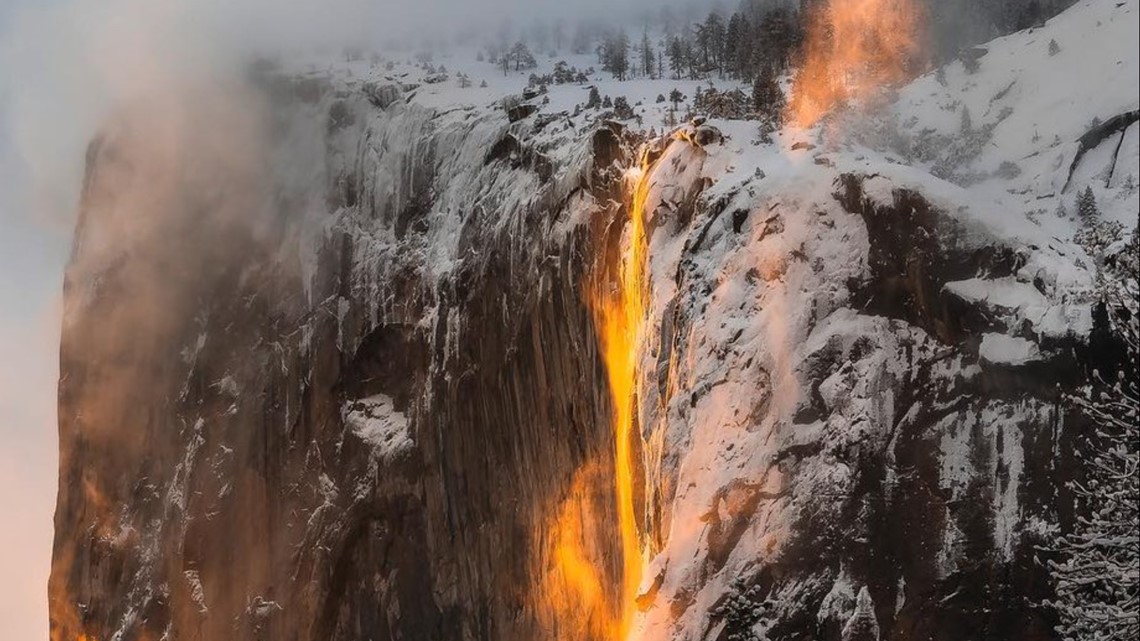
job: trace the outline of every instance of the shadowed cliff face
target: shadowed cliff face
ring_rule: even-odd
[[[592,260],[593,222],[611,219],[623,197],[618,176],[630,146],[617,127],[567,142],[571,152],[551,179],[548,159],[532,149],[533,123],[508,124],[505,114],[452,118],[400,102],[381,109],[367,95],[400,93],[394,86],[345,98],[319,82],[269,77],[270,107],[240,95],[259,117],[228,125],[193,105],[165,145],[154,144],[160,123],[154,118],[126,118],[91,145],[82,217],[67,281],[60,395],[61,469],[51,601],[53,639],[481,639],[540,639],[554,623],[536,598],[552,564],[546,528],[584,461],[610,466],[607,401],[589,313],[579,290]],[[600,495],[600,520],[613,513],[612,498]],[[233,158],[236,130],[250,154]],[[505,139],[519,149],[504,156],[493,153]]]

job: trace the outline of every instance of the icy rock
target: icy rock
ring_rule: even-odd
[[[862,587],[857,595],[855,612],[844,627],[842,635],[842,641],[879,641],[880,635],[879,625],[874,610],[874,604],[866,587]]]

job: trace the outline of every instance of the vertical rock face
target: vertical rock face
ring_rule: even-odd
[[[505,114],[441,114],[406,103],[396,87],[336,90],[315,79],[265,78],[265,95],[203,93],[171,112],[134,114],[113,125],[91,146],[82,215],[67,282],[60,393],[61,471],[51,598],[53,639],[322,639],[535,639],[548,630],[534,597],[550,563],[545,526],[584,459],[605,459],[609,446],[607,407],[591,322],[579,291],[592,253],[591,215],[609,218],[622,195],[615,163],[628,152],[617,127],[576,138],[545,136],[533,120],[509,125]],[[556,164],[538,148],[563,154]],[[388,96],[382,109],[371,96]]]
[[[633,163],[633,140],[614,124],[577,132],[542,114],[424,108],[395,85],[339,84],[323,78],[268,75],[255,90],[214,88],[127,114],[91,145],[80,226],[67,278],[60,383],[61,468],[51,595],[52,639],[293,641],[567,639],[588,628],[543,600],[557,562],[550,530],[571,498],[592,506],[593,565],[611,601],[622,579],[615,525],[609,397],[584,290],[598,260],[613,266],[621,250],[622,168]],[[884,161],[874,174],[854,152],[747,173],[738,180],[723,137],[711,127],[688,127],[651,148],[646,205],[649,303],[637,377],[636,514],[648,561],[635,603],[634,639],[882,639],[894,641],[1050,639],[1050,621],[1032,604],[1043,595],[1033,545],[1063,509],[1067,440],[1080,425],[1058,409],[1058,387],[1080,379],[1091,314],[1060,285],[1058,248],[1001,235],[972,214],[965,194]]]

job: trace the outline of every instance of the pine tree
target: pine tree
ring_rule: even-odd
[[[725,59],[725,67],[730,75],[737,78],[743,78],[746,74],[747,59],[743,57],[747,55],[747,48],[740,47],[741,42],[747,40],[750,29],[746,18],[739,12],[733,14],[729,21],[725,37],[724,55]]]
[[[680,102],[682,102],[685,98],[681,91],[676,88],[671,90],[669,95],[669,99],[672,104],[674,111],[678,107]]]
[[[514,61],[514,67],[516,72],[524,69],[532,69],[537,67],[537,62],[524,41],[519,40],[511,50],[508,57]]]
[[[603,47],[604,69],[610,72],[619,80],[625,80],[629,69],[629,53],[630,45],[628,37],[623,29],[619,29],[617,33],[607,39]]]
[[[686,63],[685,46],[680,36],[675,36],[669,40],[668,50],[668,54],[670,69],[673,73],[675,79],[681,79]]]
[[[590,109],[595,109],[601,106],[602,102],[600,94],[596,86],[592,86],[589,91],[588,99],[585,108]]]
[[[968,135],[973,132],[972,117],[968,106],[963,106],[963,109],[961,113],[960,128],[960,133],[963,135]]]
[[[1077,197],[1077,212],[1080,220],[1087,224],[1091,222],[1099,217],[1099,210],[1095,196],[1090,186],[1087,186],[1085,190]]]
[[[1061,558],[1049,563],[1056,596],[1052,604],[1061,619],[1057,631],[1064,641],[1124,641],[1140,638],[1140,536],[1136,527],[1140,519],[1140,371],[1140,244],[1135,230],[1128,246],[1117,256],[1118,263],[1103,270],[1102,300],[1112,333],[1123,346],[1124,356],[1113,372],[1094,372],[1093,382],[1068,398],[1069,404],[1090,419],[1096,428],[1076,448],[1079,465],[1088,473],[1083,480],[1070,484],[1076,498],[1077,518],[1072,530],[1058,537],[1052,548]]]
[[[757,76],[753,83],[752,94],[753,106],[758,114],[767,122],[777,127],[786,105],[784,93],[777,80],[774,72],[771,67],[765,66]]]
[[[649,38],[647,29],[644,29],[639,50],[641,65],[641,70],[644,76],[649,77],[653,77],[655,68],[655,56]]]
[[[574,54],[581,55],[588,53],[593,39],[589,29],[585,23],[579,23],[574,34],[571,45],[571,49]]]
[[[970,107],[962,105],[962,119],[958,126],[959,130],[962,134],[962,136],[968,136],[972,133],[974,133],[974,116],[970,115]]]
[[[560,18],[555,21],[552,31],[552,36],[554,48],[561,53],[565,39],[565,22]]]
[[[801,21],[805,16],[797,17],[789,8],[780,6],[767,11],[758,26],[756,36],[756,44],[761,60],[781,70],[787,69],[790,65],[793,52],[798,48],[803,37],[803,26]]]
[[[711,12],[700,29],[704,39],[704,65],[706,70],[716,69],[723,75],[724,69],[723,60],[724,56],[726,29],[722,18],[717,12]]]

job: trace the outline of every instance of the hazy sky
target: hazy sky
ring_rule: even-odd
[[[0,66],[0,508],[9,518],[0,533],[0,616],[0,641],[38,641],[48,639],[46,585],[49,570],[56,478],[55,383],[57,375],[58,296],[69,233],[64,225],[37,221],[28,210],[27,185],[29,170],[16,150],[9,120],[13,70]],[[0,0],[0,49],[22,3],[30,5],[32,0]]]
[[[47,639],[46,581],[49,569],[57,472],[55,402],[61,282],[82,173],[84,148],[113,104],[141,91],[151,90],[188,69],[225,69],[232,55],[250,47],[303,46],[317,41],[378,40],[387,33],[422,33],[424,25],[495,28],[508,17],[515,26],[527,26],[536,16],[573,18],[609,15],[635,16],[639,8],[660,6],[649,0],[0,0],[0,507],[8,518],[0,533],[0,641],[38,641]],[[714,0],[685,3],[710,6]]]

